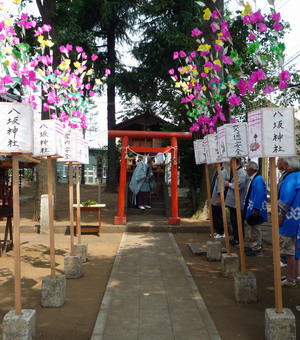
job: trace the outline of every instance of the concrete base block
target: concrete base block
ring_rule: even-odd
[[[221,242],[217,241],[213,242],[212,241],[208,241],[207,244],[207,251],[206,256],[208,261],[220,261],[222,253],[221,254],[222,249],[222,245]]]
[[[237,254],[233,253],[229,254],[231,255],[226,254],[222,254],[222,275],[225,277],[233,277],[235,273],[239,271],[240,264],[239,263],[239,258]]]
[[[76,244],[74,244],[75,250],[75,254],[79,256],[81,256],[81,262],[84,263],[88,260],[88,245],[84,243]]]
[[[296,340],[296,324],[295,317],[291,310],[287,308],[283,308],[283,313],[277,314],[274,308],[270,308],[265,310],[265,340],[283,340],[281,339],[289,340]]]
[[[257,287],[255,275],[251,272],[249,272],[245,275],[240,272],[236,272],[234,275],[234,284],[235,296],[236,302],[241,303],[245,303],[256,302],[257,300]]]
[[[11,340],[15,339],[30,340],[35,338],[36,318],[36,310],[26,309],[22,309],[21,313],[20,315],[16,315],[14,310],[9,311],[3,318],[3,329],[2,340]]]
[[[41,299],[41,306],[44,307],[62,307],[65,301],[66,289],[66,279],[64,275],[58,275],[55,277],[47,276],[42,280]]]
[[[64,263],[65,275],[66,279],[76,279],[81,277],[82,266],[81,257],[77,255],[73,256],[74,255],[66,255],[64,259]]]

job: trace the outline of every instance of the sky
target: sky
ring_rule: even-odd
[[[286,55],[285,62],[288,62],[294,58],[294,59],[289,65],[295,64],[300,70],[300,38],[299,40],[300,26],[299,14],[300,12],[300,0],[275,0],[275,8],[276,12],[280,12],[282,19],[290,23],[291,28],[291,32],[287,34],[284,42],[286,46]],[[98,126],[98,133],[90,135],[91,142],[91,146],[96,147],[107,145],[107,118],[106,114],[107,108],[107,103],[106,96],[98,97],[96,103],[99,111]],[[264,14],[270,13],[270,6],[267,0],[248,0],[254,10],[261,9]],[[128,52],[128,47],[123,46],[119,48],[123,55],[123,62],[128,66],[133,66],[137,63],[130,56]],[[242,8],[237,4],[241,1],[231,0],[229,5],[231,10],[234,11]],[[5,3],[6,8],[16,8],[16,6],[12,4],[12,0],[0,0]],[[39,13],[36,7],[35,2],[29,7],[28,13]],[[119,100],[117,97],[116,108],[117,117],[122,108]]]

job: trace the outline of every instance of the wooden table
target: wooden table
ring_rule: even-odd
[[[83,206],[81,203],[80,205],[80,211],[82,212],[86,212],[97,211],[98,217],[98,226],[90,226],[83,228],[81,228],[81,233],[97,232],[99,235],[101,232],[101,208],[107,207],[106,206],[106,204],[98,204],[87,206]],[[77,208],[77,204],[73,204],[73,208]],[[76,224],[78,225],[79,223],[80,222],[76,220]]]

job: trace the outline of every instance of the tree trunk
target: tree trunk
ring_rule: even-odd
[[[37,171],[36,194],[35,199],[33,221],[40,221],[40,213],[41,195],[48,194],[48,190],[47,183],[48,185],[47,176],[47,161],[43,160],[37,167]],[[52,26],[51,34],[52,40],[56,42],[57,33],[55,21],[53,14],[55,13],[56,7],[56,0],[45,0],[42,2],[41,0],[37,0],[36,2],[42,18],[44,23]],[[53,188],[54,204],[56,201],[56,178],[57,176],[56,161],[52,161],[53,173]],[[41,120],[49,119],[49,113],[42,110],[41,115]],[[54,68],[56,64],[56,60],[55,59],[53,64]],[[55,204],[54,209],[55,211]]]
[[[107,124],[108,130],[114,130],[116,122],[115,113],[115,68],[116,62],[115,39],[115,31],[113,28],[108,30],[107,38],[108,54],[108,62],[111,72],[107,85],[107,102],[108,100],[107,109]],[[117,174],[116,170],[117,166],[116,159],[116,145],[115,138],[108,138],[108,166],[106,186],[105,191],[108,192],[117,192]]]

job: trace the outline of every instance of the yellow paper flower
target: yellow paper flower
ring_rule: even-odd
[[[65,59],[58,67],[59,69],[63,71],[67,70],[70,66],[70,59]]]
[[[223,41],[218,39],[219,40],[215,40],[215,43],[218,45],[223,46],[224,42],[223,44]]]
[[[13,22],[12,18],[7,18],[9,19],[4,20],[4,25],[8,27],[9,27],[13,26]]]
[[[207,44],[203,44],[199,45],[199,46],[197,50],[198,51],[209,51],[211,49],[211,45]]]
[[[45,74],[44,70],[40,69],[39,68],[37,72],[43,77],[45,76]]]
[[[93,69],[89,69],[86,73],[87,76],[92,75],[94,73]]]
[[[203,17],[204,20],[209,20],[211,16],[211,12],[209,8],[207,8],[202,12],[204,12]]]
[[[204,85],[202,88],[203,91],[206,91],[207,89],[208,88]]]
[[[5,7],[3,3],[0,3],[0,9],[1,11],[6,9],[5,8]]]
[[[98,85],[102,85],[103,83],[98,77],[96,80],[95,78],[95,83]]]
[[[252,13],[252,9],[250,4],[248,3],[250,2],[247,2],[244,8],[244,11],[241,12],[242,17],[243,16],[248,15]]]
[[[213,64],[220,65],[218,66],[222,67],[222,64],[220,60],[218,59],[217,59],[213,61]]]
[[[22,0],[13,0],[11,1],[15,4],[21,4],[22,2]]]
[[[11,55],[12,53],[13,48],[10,46],[3,46],[2,48],[2,52],[7,55]]]
[[[45,40],[44,43],[45,46],[51,47],[55,44],[50,40]]]

